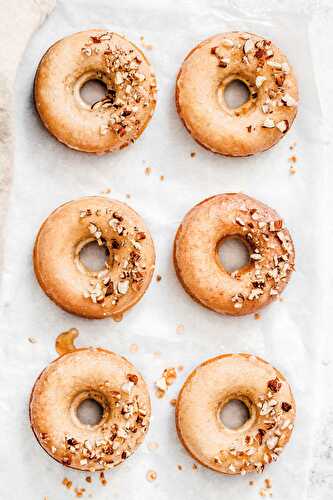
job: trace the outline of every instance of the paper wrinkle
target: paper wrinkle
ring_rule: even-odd
[[[134,499],[202,498],[202,490],[211,499],[230,498],[257,498],[265,477],[272,477],[274,498],[288,500],[303,497],[309,466],[311,437],[313,432],[313,402],[316,395],[317,365],[321,335],[321,296],[320,253],[315,237],[321,229],[322,178],[316,166],[327,170],[327,162],[320,156],[321,128],[319,101],[308,50],[308,14],[292,16],[276,10],[265,11],[260,17],[253,10],[237,11],[236,2],[227,2],[223,8],[218,1],[194,3],[179,0],[174,8],[169,2],[126,2],[112,6],[107,2],[76,1],[59,1],[54,12],[33,38],[24,56],[16,86],[17,95],[15,169],[11,189],[5,243],[5,266],[3,276],[3,312],[1,324],[0,378],[6,397],[1,399],[3,440],[7,460],[2,466],[8,479],[18,471],[21,481],[3,481],[2,486],[4,498],[68,498],[69,493],[61,483],[65,476],[100,500],[119,495]],[[139,368],[151,389],[154,417],[145,442],[136,454],[121,467],[105,476],[111,480],[106,487],[100,486],[97,475],[92,485],[85,482],[83,474],[64,469],[49,458],[39,447],[28,425],[28,402],[30,391],[37,375],[55,356],[54,343],[57,333],[76,326],[81,332],[77,345],[99,345],[125,356]],[[300,111],[293,128],[281,142],[266,153],[246,159],[224,158],[210,153],[197,145],[184,128],[176,113],[174,102],[174,82],[181,62],[194,45],[214,33],[236,29],[245,29],[271,38],[285,51],[299,78],[301,98]],[[54,41],[75,31],[101,26],[124,33],[140,46],[140,35],[155,46],[151,51],[143,49],[155,68],[159,88],[157,110],[142,138],[134,145],[118,153],[98,157],[69,150],[52,138],[41,124],[34,109],[32,95],[34,73],[41,56]],[[69,315],[53,304],[40,289],[34,277],[31,255],[36,232],[46,216],[63,202],[82,196],[97,194],[110,187],[110,196],[126,202],[143,216],[154,237],[157,253],[156,273],[162,276],[161,283],[154,280],[141,302],[127,314],[120,324],[110,320],[90,321]],[[228,352],[250,352],[262,356],[285,374],[292,386],[297,404],[297,419],[294,435],[277,463],[268,468],[263,475],[234,478],[225,477],[202,467],[192,471],[193,461],[177,439],[174,422],[174,409],[170,404],[190,371],[207,357]],[[187,211],[196,203],[215,193],[241,190],[278,210],[295,240],[297,270],[283,295],[284,300],[264,309],[258,322],[252,316],[241,318],[223,317],[200,306],[188,297],[175,276],[172,261],[172,243],[178,225]],[[154,384],[165,368],[183,364],[184,370],[163,400],[155,399]],[[288,159],[294,153],[298,158],[296,176],[289,175]],[[152,484],[145,479],[148,469],[157,471],[157,480]],[[153,441],[160,443],[157,451],[149,451],[147,444]],[[137,353],[130,352],[132,343],[140,346]],[[39,342],[30,345],[27,338],[35,336]],[[148,165],[153,169],[149,177],[143,172]],[[177,325],[184,325],[184,333],[176,333]],[[256,481],[255,487],[248,487],[249,478]],[[294,152],[288,149],[293,142],[298,143]],[[302,78],[306,67],[307,78]]]

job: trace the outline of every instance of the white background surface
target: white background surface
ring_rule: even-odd
[[[302,15],[276,15],[259,19],[253,12],[245,19],[229,5],[228,10],[216,2],[198,2],[195,14],[183,2],[178,2],[177,10],[165,1],[156,7],[125,2],[123,8],[100,2],[91,9],[91,2],[58,3],[57,9],[32,41],[25,55],[17,83],[17,135],[16,164],[9,219],[8,235],[16,234],[7,241],[4,281],[5,314],[2,328],[4,383],[14,387],[7,400],[2,402],[5,419],[5,448],[9,459],[0,465],[0,472],[18,471],[21,479],[13,488],[11,481],[4,485],[4,498],[67,498],[71,494],[60,484],[64,475],[71,478],[76,486],[85,486],[99,499],[130,494],[129,498],[200,498],[204,487],[210,498],[220,498],[222,489],[227,498],[257,498],[263,478],[250,478],[258,481],[255,487],[248,486],[248,478],[231,479],[219,476],[207,470],[191,471],[192,462],[177,442],[173,422],[173,410],[168,402],[184,379],[183,374],[166,400],[153,400],[155,418],[146,442],[137,454],[120,469],[113,472],[108,487],[100,486],[96,477],[93,486],[86,485],[81,474],[65,471],[45,455],[34,440],[27,423],[27,402],[32,385],[37,375],[55,356],[53,347],[55,335],[68,327],[76,326],[81,330],[80,345],[103,345],[126,355],[139,367],[151,386],[166,366],[183,363],[187,372],[208,355],[230,351],[251,351],[262,355],[286,373],[294,388],[298,404],[298,424],[293,441],[279,461],[264,477],[273,477],[273,497],[286,499],[304,496],[313,419],[313,402],[319,386],[315,371],[319,360],[319,340],[323,334],[320,315],[321,273],[317,272],[321,256],[315,243],[321,217],[320,204],[325,163],[322,153],[322,129],[317,122],[319,109],[307,35],[309,25],[311,42],[315,10],[309,21]],[[283,142],[269,152],[254,158],[239,160],[216,157],[195,144],[183,128],[175,112],[173,100],[174,79],[181,61],[194,44],[214,32],[235,28],[245,29],[269,36],[285,50],[298,75],[306,75],[300,82],[303,105],[295,127]],[[98,158],[70,151],[50,137],[38,121],[32,103],[32,85],[35,69],[41,56],[51,43],[64,35],[93,26],[105,26],[125,33],[136,43],[142,35],[156,47],[147,54],[156,70],[159,87],[158,108],[150,126],[137,144],[119,153]],[[157,272],[162,275],[162,282],[153,284],[140,304],[127,315],[122,323],[84,321],[62,312],[44,296],[35,281],[31,264],[31,253],[34,237],[41,222],[51,210],[63,202],[82,195],[99,193],[109,186],[112,190],[111,196],[125,201],[126,192],[131,194],[130,204],[143,215],[151,229],[157,248]],[[261,322],[249,318],[224,318],[201,308],[187,297],[175,278],[171,262],[171,245],[176,228],[185,213],[194,203],[211,194],[238,189],[259,198],[279,210],[296,240],[298,270],[285,294],[285,301],[264,310]],[[288,172],[289,146],[295,139],[297,143],[296,153],[300,165],[297,175],[291,178]],[[330,483],[321,464],[319,472],[314,472],[311,494],[319,498],[321,482]],[[315,448],[318,463],[325,464],[326,444]],[[145,475],[149,468],[157,470],[158,479],[154,484],[146,482]],[[156,440],[160,445],[157,452],[148,451],[147,444]],[[129,345],[134,342],[141,348],[136,355],[129,353]],[[184,335],[175,334],[177,323],[185,326]],[[153,167],[151,177],[144,176],[145,166]],[[32,335],[38,338],[38,344],[29,344],[27,338]],[[181,473],[176,469],[177,462],[185,467]],[[190,151],[197,151],[196,159],[190,159]],[[329,358],[325,356],[325,371],[329,365]],[[161,352],[161,358],[152,355],[156,350]],[[159,180],[159,175],[165,175],[165,182]],[[323,23],[327,22],[322,10]],[[323,64],[322,57],[316,64]]]

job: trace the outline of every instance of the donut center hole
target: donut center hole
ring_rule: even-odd
[[[225,88],[223,97],[226,104],[228,108],[233,109],[239,108],[248,101],[250,97],[250,93],[247,85],[241,80],[236,79],[228,83]]]
[[[85,425],[93,426],[99,424],[102,419],[104,413],[104,409],[100,403],[93,399],[86,399],[80,403],[77,409],[77,417],[80,422]]]
[[[227,402],[221,409],[220,412],[219,417],[224,426],[230,429],[237,429],[241,427],[248,421],[250,417],[250,413],[248,407],[241,400],[233,399]]]
[[[106,262],[109,255],[109,251],[105,245],[98,245],[97,241],[93,241],[86,244],[81,250],[79,254],[79,258],[82,263],[89,271],[96,272],[103,270],[106,266]]]
[[[84,83],[80,89],[80,95],[83,101],[90,106],[106,97],[108,91],[106,85],[100,80],[96,79],[92,79]]]
[[[225,270],[230,273],[240,269],[244,267],[249,263],[250,259],[249,250],[248,248],[241,238],[237,237],[231,237],[225,239],[219,244],[218,251],[219,258],[222,265]]]

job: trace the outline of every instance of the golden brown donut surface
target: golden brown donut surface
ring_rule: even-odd
[[[192,297],[203,305],[217,312],[232,315],[243,315],[253,313],[279,296],[285,287],[294,268],[294,247],[291,237],[282,220],[274,210],[249,196],[239,193],[229,193],[213,196],[196,205],[184,218],[176,234],[174,245],[174,261],[177,274],[184,288]],[[249,249],[249,263],[240,269],[230,273],[224,270],[217,251],[224,240],[233,237],[240,238]]]
[[[251,33],[231,32],[217,35],[202,42],[191,51],[184,61],[179,72],[176,84],[176,103],[178,112],[186,127],[197,142],[214,152],[229,156],[247,156],[266,150],[278,142],[291,126],[297,113],[298,95],[297,82],[294,73],[285,56],[271,41]],[[235,109],[229,108],[224,99],[224,90],[233,80],[239,80],[247,86],[249,91],[249,98],[246,103]]]
[[[124,203],[99,196],[94,197],[86,197],[66,203],[55,210],[43,223],[36,238],[34,250],[34,269],[40,285],[48,296],[57,304],[67,311],[88,318],[102,318],[110,316],[116,319],[121,319],[122,314],[140,300],[150,283],[154,268],[155,258],[154,246],[149,231],[139,215]],[[95,240],[100,246],[104,246],[108,255],[103,269],[96,272],[88,270],[79,257],[82,247]]]
[[[266,465],[276,460],[291,436],[296,410],[290,386],[282,374],[261,358],[247,354],[227,354],[212,358],[197,367],[186,380],[177,399],[176,412],[176,424],[179,437],[185,447],[194,458],[204,465],[216,471],[231,475],[242,474],[253,471],[262,472]],[[220,417],[221,410],[225,404],[234,399],[242,401],[248,407],[249,419],[238,429],[230,429],[223,424]]]
[[[98,348],[83,348],[63,355],[50,364],[39,376],[31,393],[30,406],[30,420],[33,431],[40,444],[49,455],[66,466],[86,471],[102,470],[113,467],[123,462],[132,454],[143,440],[148,429],[151,411],[148,389],[141,375],[131,363],[124,358],[112,352]],[[95,425],[82,424],[77,415],[79,404],[88,399],[96,400],[103,408],[102,419]]]
[[[34,92],[36,108],[44,125],[57,139],[71,148],[86,152],[101,153],[120,149],[135,141],[141,134],[150,120],[155,107],[156,81],[149,63],[139,48],[119,34],[99,29],[94,29],[77,33],[60,40],[50,47],[42,59],[38,67],[35,80]],[[80,90],[88,80],[100,80],[107,86],[106,97],[90,106],[81,98]]]

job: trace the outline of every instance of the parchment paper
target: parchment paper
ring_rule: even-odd
[[[325,161],[320,154],[321,125],[319,104],[312,68],[308,37],[308,15],[298,11],[274,11],[257,13],[248,1],[244,11],[235,8],[233,3],[214,1],[143,2],[71,1],[63,0],[31,42],[25,54],[17,77],[16,96],[17,102],[15,167],[4,242],[5,265],[2,278],[2,314],[0,363],[2,392],[0,401],[3,424],[1,472],[3,476],[0,498],[64,500],[76,494],[60,484],[65,476],[72,480],[75,487],[86,487],[85,496],[100,500],[109,498],[148,499],[257,498],[265,477],[272,477],[274,498],[283,500],[303,498],[309,464],[313,426],[313,408],[316,397],[316,362],[321,339],[322,277],[318,271],[320,248],[317,243],[321,227],[321,203],[324,184]],[[62,468],[42,451],[31,432],[28,421],[28,399],[33,384],[40,371],[55,357],[54,342],[57,333],[73,326],[82,331],[78,345],[100,345],[126,356],[142,371],[151,388],[154,417],[145,442],[136,454],[121,467],[106,475],[109,484],[102,486],[94,475],[92,486],[84,481],[84,474]],[[270,151],[252,158],[229,159],[214,155],[195,144],[179,120],[174,107],[174,84],[177,71],[184,57],[197,42],[214,33],[229,30],[248,30],[272,38],[287,54],[299,77],[301,100],[299,115],[288,136]],[[42,55],[53,42],[66,35],[90,27],[102,27],[124,33],[137,44],[141,35],[155,47],[146,53],[156,70],[159,89],[157,110],[146,132],[136,144],[118,153],[99,157],[71,151],[52,138],[39,122],[32,102],[32,87],[35,70]],[[34,239],[41,222],[58,205],[73,198],[99,193],[111,187],[110,196],[127,202],[144,217],[153,235],[157,252],[157,273],[163,277],[159,284],[154,280],[142,301],[126,315],[122,322],[82,320],[63,312],[44,295],[34,277],[31,256]],[[270,205],[281,214],[293,236],[297,254],[297,270],[283,296],[284,300],[264,310],[260,321],[253,317],[227,318],[204,309],[188,297],[176,279],[171,259],[173,236],[184,214],[197,202],[213,194],[230,191],[242,191]],[[298,416],[293,438],[276,464],[267,468],[263,476],[225,477],[199,466],[197,470],[192,469],[193,461],[178,442],[174,424],[174,410],[168,401],[175,397],[186,375],[200,362],[210,356],[227,352],[251,352],[267,359],[287,376],[293,388],[297,403]],[[179,365],[185,368],[163,400],[154,398],[153,384],[165,368]],[[290,176],[288,159],[294,153],[298,158],[296,175]],[[145,475],[150,468],[157,472],[157,481],[148,482]],[[149,451],[149,442],[158,442],[157,451]],[[137,353],[130,352],[133,342],[140,347]],[[31,335],[39,340],[34,345],[27,341]],[[177,333],[177,325],[184,325],[184,333]],[[151,176],[144,175],[145,167],[151,167]],[[256,480],[255,486],[249,486],[249,480]],[[288,149],[296,141],[296,150]]]

